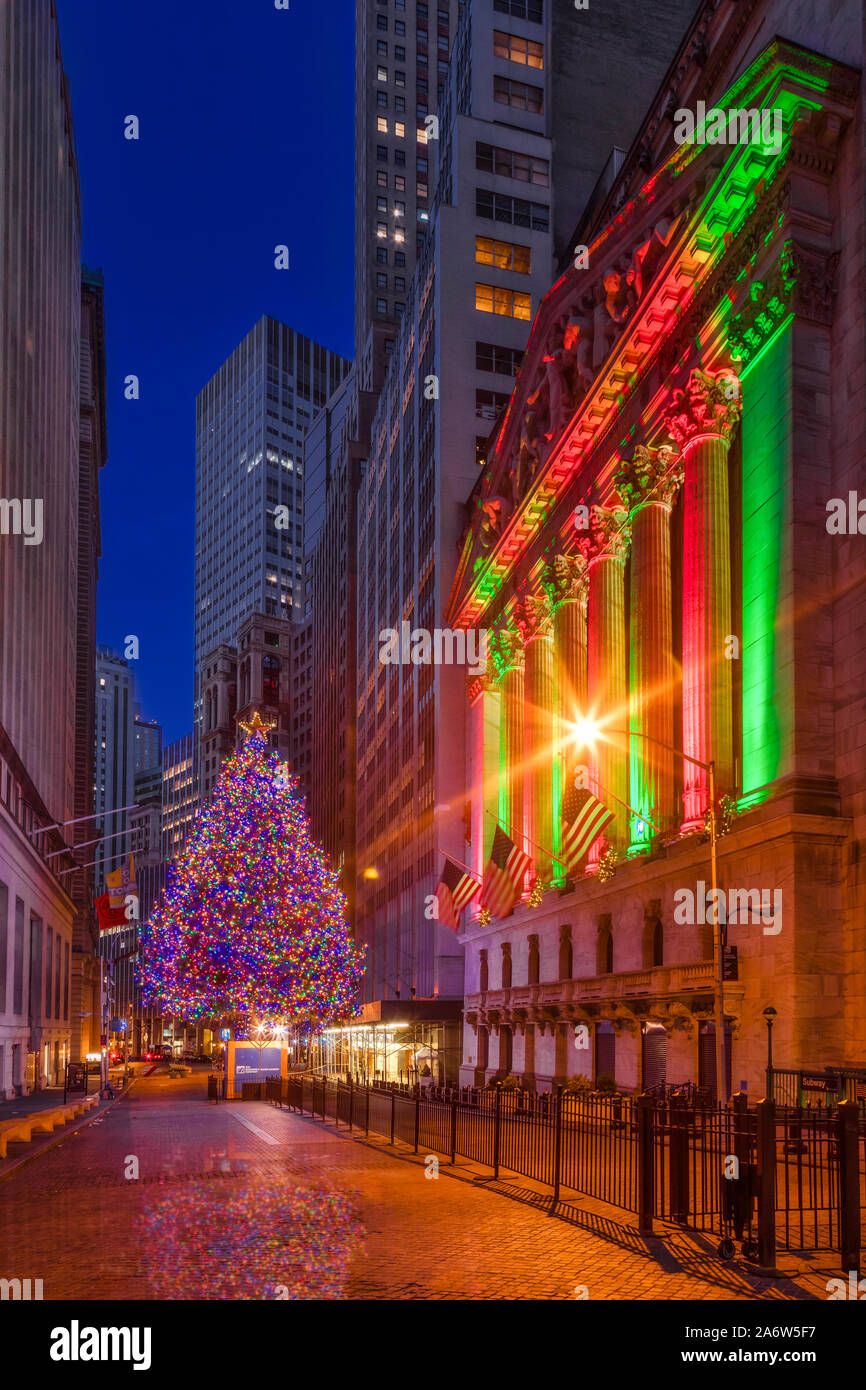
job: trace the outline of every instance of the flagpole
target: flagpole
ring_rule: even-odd
[[[610,791],[597,779],[592,779],[599,791],[604,793],[604,795],[616,801],[633,815],[653,829],[657,833],[661,833],[661,828],[651,821],[647,815],[641,813]]]
[[[468,872],[474,879],[478,880],[478,874],[477,870],[473,869],[462,861],[458,859],[452,854],[443,850],[437,846],[437,852],[442,854],[445,858],[450,860],[454,863]]]
[[[509,823],[507,828],[513,830],[523,839],[547,857],[553,860],[559,864],[567,871],[568,867],[567,863],[535,842],[529,837],[519,831]],[[497,824],[501,825],[502,823],[498,817],[488,810],[485,810],[485,814],[489,815]]]

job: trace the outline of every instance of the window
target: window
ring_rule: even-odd
[[[516,376],[519,370],[523,354],[520,350],[482,342],[476,342],[476,370],[489,372],[511,376]]]
[[[399,301],[395,301],[394,308],[396,317],[400,318],[405,310],[405,302]]]
[[[399,113],[405,112],[405,98],[399,95],[394,97],[394,109]]]
[[[522,37],[510,34],[504,31],[494,30],[493,40],[494,56],[539,69],[543,68],[543,44]]]
[[[541,23],[543,19],[543,0],[493,0],[494,11],[533,22]]]
[[[379,222],[377,224],[377,237],[382,238],[386,237],[388,233],[387,223]]]
[[[418,156],[416,158],[416,171],[425,175],[428,171],[428,157]]]
[[[405,48],[401,46],[395,46],[394,53],[395,59],[399,61],[405,61]]]
[[[394,252],[394,263],[395,267],[401,268],[405,267],[405,253],[401,252]]]
[[[395,276],[394,281],[394,285],[395,291],[404,292],[406,287],[405,277],[401,276]]]
[[[549,229],[549,210],[547,206],[509,196],[478,189],[476,193],[476,215],[481,217],[545,232]]]
[[[378,272],[376,276],[376,282],[377,288],[387,289],[388,285],[388,277],[386,273]]]
[[[377,131],[380,133],[388,133],[389,126],[388,125],[388,118],[379,116],[377,119]],[[386,148],[381,146],[377,148]],[[387,158],[387,152],[385,157]]]
[[[523,320],[529,320],[531,316],[530,309],[530,294],[515,291],[499,286],[494,286],[476,283],[476,293],[475,306],[477,310],[494,313]]]
[[[416,184],[416,198],[426,200],[428,196],[428,184],[420,182]]]
[[[549,161],[542,157],[519,153],[503,148],[476,142],[476,168],[481,171],[543,186],[549,186]]]
[[[508,404],[510,397],[507,393],[477,388],[475,394],[476,401],[475,408],[476,417],[484,420],[495,421],[501,412]]]
[[[531,251],[529,247],[492,239],[476,235],[476,263],[494,265],[498,268],[528,274],[530,270]]]
[[[388,252],[386,248],[382,247],[376,247],[376,262],[379,264],[383,264],[387,265],[388,261]]]
[[[381,213],[386,213],[388,209],[388,199],[384,196],[377,196],[377,210]]]
[[[449,41],[447,35],[440,35],[437,36],[437,46],[439,50],[447,52],[449,47]]]
[[[387,31],[388,25],[387,16],[377,15],[377,30],[382,31]]]
[[[388,105],[388,93],[381,91],[377,91],[376,98],[376,102],[378,107],[387,109]]]
[[[395,122],[394,133],[399,138],[405,138],[405,123],[401,122]]]
[[[397,192],[405,192],[405,176],[395,175],[394,178],[394,190]]]
[[[388,56],[388,43],[384,40],[377,40],[377,54],[386,57]]]
[[[388,72],[386,67],[382,66],[377,66],[377,80],[380,82],[388,82]]]
[[[476,465],[480,468],[485,467],[487,463],[487,452],[488,436],[476,436],[475,449],[475,457]]]
[[[387,188],[388,186],[388,176],[387,171],[379,170],[377,173],[377,186]]]
[[[405,22],[403,21],[396,20],[394,26],[395,34],[399,36],[405,36]]]
[[[377,145],[377,162],[387,163],[388,159],[388,150],[386,145]]]
[[[405,151],[397,149],[393,150],[393,157],[395,165],[399,167],[405,167],[406,158]]]
[[[393,210],[394,216],[405,216],[405,202],[396,199]]]
[[[405,76],[405,71],[395,70],[394,79],[396,86],[405,87],[406,83]]]
[[[494,102],[505,104],[513,108],[541,115],[543,109],[543,88],[520,82],[494,74]]]

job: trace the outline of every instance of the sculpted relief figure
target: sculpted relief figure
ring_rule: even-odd
[[[593,371],[598,369],[607,356],[619,336],[622,326],[631,312],[623,276],[619,270],[611,266],[605,272],[603,276],[599,302],[594,310]]]
[[[632,308],[636,307],[657,269],[663,252],[671,241],[679,219],[662,218],[656,223],[647,239],[634,250],[630,267],[626,275],[627,296],[630,300]]]
[[[575,366],[575,404],[585,394],[595,375],[592,364],[593,346],[592,322],[589,318],[581,316],[572,316],[568,319],[563,336],[563,345],[566,351],[572,354]]]

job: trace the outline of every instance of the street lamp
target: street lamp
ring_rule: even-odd
[[[590,719],[581,716],[572,726],[573,735],[578,744],[591,745],[599,738],[614,735],[644,740],[707,772],[708,776],[711,883],[715,915],[714,960],[716,977],[715,1000],[715,1052],[717,1087],[717,1096],[724,1104],[727,1100],[724,1060],[724,1008],[722,915],[719,910],[717,860],[717,831],[715,793],[715,770],[713,761],[705,762],[652,736],[633,730],[604,730]]]
[[[766,1096],[768,1100],[774,1100],[774,1081],[772,1047],[772,1028],[777,1016],[777,1011],[769,1004],[763,1011],[763,1016],[766,1022],[768,1031],[768,1044],[766,1090]]]

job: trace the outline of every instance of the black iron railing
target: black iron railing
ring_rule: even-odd
[[[777,1106],[767,1099],[750,1108],[745,1094],[736,1096],[730,1106],[701,1103],[695,1093],[631,1096],[554,1092],[532,1093],[500,1087],[450,1092],[450,1098],[425,1087],[365,1085],[306,1074],[265,1083],[266,1099],[344,1128],[375,1134],[455,1163],[458,1156],[492,1170],[495,1179],[505,1170],[551,1188],[554,1203],[572,1192],[635,1214],[641,1229],[650,1232],[659,1221],[717,1234],[720,1254],[733,1254],[736,1238],[749,1258],[771,1268],[777,1251],[839,1251],[843,1269],[859,1268],[861,1211],[866,1207],[866,1125],[855,1101],[817,1109]]]

